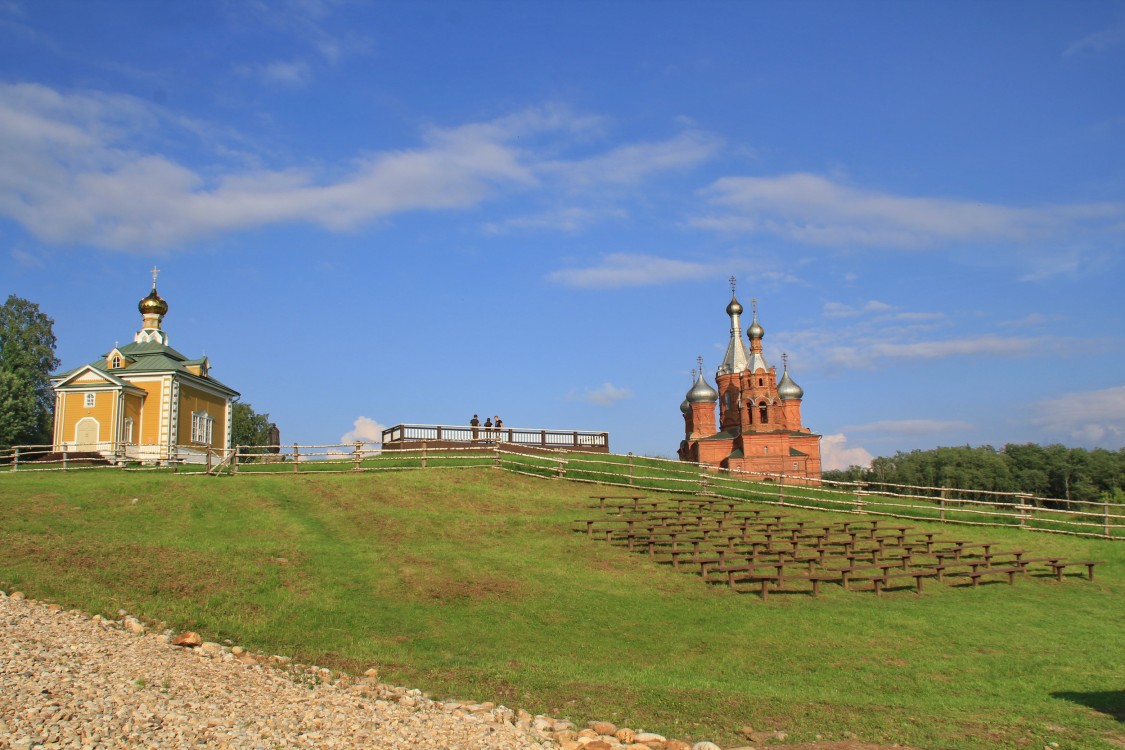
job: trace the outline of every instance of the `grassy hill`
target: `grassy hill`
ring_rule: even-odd
[[[60,473],[8,475],[0,478],[0,588],[105,614],[128,612],[252,648],[355,673],[377,664],[383,679],[446,697],[481,699],[580,721],[598,718],[677,736],[735,745],[738,728],[783,729],[794,742],[845,737],[937,748],[1039,747],[1055,741],[1063,748],[1119,748],[1125,740],[1125,544],[1000,529],[933,528],[955,536],[1078,559],[1106,560],[1095,581],[1039,578],[972,588],[930,584],[923,598],[903,589],[878,597],[828,586],[823,596],[774,595],[765,603],[570,531],[572,519],[588,517],[592,485],[519,476],[491,469],[340,475],[206,477],[164,474]],[[797,517],[833,518],[808,510]]]

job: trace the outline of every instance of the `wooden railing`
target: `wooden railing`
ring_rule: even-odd
[[[175,447],[157,455],[155,446],[129,446],[133,450],[105,455],[68,452],[50,454],[51,446],[20,446],[0,451],[0,476],[31,471],[73,470],[172,471],[202,476],[219,472],[232,475],[287,476],[316,472],[342,473],[397,470],[486,468],[545,478],[561,478],[647,491],[716,496],[790,507],[954,524],[1011,527],[1025,530],[1125,540],[1125,506],[1109,502],[1036,497],[1025,493],[986,492],[954,488],[895,487],[893,492],[869,484],[826,481],[811,484],[805,477],[726,470],[690,462],[576,449],[569,445],[551,449],[548,442],[521,443],[478,436],[477,442],[450,440],[441,425],[441,440],[436,439],[438,426],[400,425],[387,431],[423,428],[416,438],[400,437],[396,449],[376,443],[239,447],[202,453],[191,446]],[[149,460],[128,459],[129,454],[150,456]],[[450,429],[467,431],[471,437],[471,428],[458,426]],[[555,431],[556,436],[576,433]],[[516,434],[538,431],[512,430]],[[598,436],[606,433],[577,433]]]
[[[537,429],[456,425],[401,424],[385,429],[382,433],[383,448],[392,450],[422,441],[441,443],[491,444],[496,443],[526,447],[591,451],[609,453],[608,432]]]

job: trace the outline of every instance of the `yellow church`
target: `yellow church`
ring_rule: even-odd
[[[157,271],[154,267],[152,291],[138,303],[143,325],[129,345],[117,346],[97,360],[51,378],[55,394],[53,451],[96,452],[106,458],[118,460],[207,462],[209,456],[230,448],[233,404],[239,393],[211,377],[208,357],[189,359],[169,345],[167,333],[161,327],[169,305],[156,291]]]

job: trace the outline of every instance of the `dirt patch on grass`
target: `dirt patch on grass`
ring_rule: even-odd
[[[424,559],[412,558],[402,561],[398,570],[399,577],[408,597],[416,601],[472,601],[501,598],[515,598],[520,596],[523,588],[516,580],[479,571],[458,571],[441,568]]]

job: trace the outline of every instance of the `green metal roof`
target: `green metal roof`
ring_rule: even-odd
[[[168,346],[154,342],[134,343],[116,349],[134,361],[128,367],[115,369],[108,367],[104,356],[87,365],[113,379],[132,374],[146,373],[173,372],[190,381],[228,392],[233,395],[240,395],[237,391],[209,376],[204,377],[189,371],[188,366],[198,366],[207,361],[206,357],[189,361],[183,354]],[[54,380],[64,380],[86,366],[82,366],[54,376]]]

